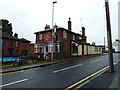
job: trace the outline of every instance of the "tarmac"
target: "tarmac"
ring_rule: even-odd
[[[95,88],[93,89],[89,89],[92,90],[96,89],[97,90],[99,89],[97,88],[104,88],[99,90],[104,90],[102,89],[106,90],[110,90],[108,89],[113,90],[120,90],[120,72],[119,67],[120,69],[120,63],[118,63],[115,67],[115,72],[113,72],[111,73],[107,71],[102,74],[101,75],[90,82],[82,87],[83,88]],[[29,69],[38,67],[42,67],[55,64],[61,63],[65,62],[63,63],[68,62],[69,62],[77,60],[80,60],[80,58],[72,58],[70,59],[59,61],[52,62],[39,64],[30,65],[19,67],[6,68],[1,70],[0,73],[5,73],[17,71]],[[85,56],[87,57],[83,57],[85,58],[89,58],[91,56]]]

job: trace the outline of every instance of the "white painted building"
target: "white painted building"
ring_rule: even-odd
[[[113,44],[113,49],[115,49],[115,52],[120,52],[120,40],[116,39],[116,40]]]

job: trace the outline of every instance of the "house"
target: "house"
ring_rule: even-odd
[[[33,34],[36,34],[36,39],[35,50],[35,54],[39,55],[43,58],[45,58],[47,54],[49,60],[50,58],[51,60],[51,54],[53,49],[53,55],[54,57],[52,58],[60,58],[62,57],[67,58],[72,57],[73,54],[72,54],[75,50],[77,51],[78,51],[78,47],[77,50],[76,49],[73,44],[73,41],[77,43],[82,44],[82,45],[87,44],[87,37],[85,35],[85,29],[86,28],[82,27],[82,34],[76,33],[72,31],[72,23],[70,18],[69,17],[68,25],[68,29],[66,29],[62,27],[58,27],[57,25],[54,25],[54,28],[50,28],[50,25],[47,25],[46,23],[45,30],[36,32]],[[83,54],[81,55],[84,55],[84,46],[82,46],[83,50],[82,48],[82,52]],[[54,31],[53,36],[53,44],[52,41],[52,30]]]
[[[116,39],[114,43],[113,41],[113,49],[115,49],[115,52],[120,52],[120,40],[118,39]]]
[[[12,24],[8,22],[10,21],[3,19],[1,19],[0,22],[1,22],[0,25],[1,27],[0,32],[2,32],[2,35],[0,37],[0,49],[2,50],[1,54],[2,52],[2,57],[16,57],[20,55],[26,55],[30,53],[30,42],[32,42],[28,40],[23,38],[18,38],[18,34],[16,32],[13,36],[12,28]]]

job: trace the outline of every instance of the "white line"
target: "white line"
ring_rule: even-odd
[[[83,64],[79,64],[77,65],[65,68],[58,70],[52,72],[54,73],[66,70],[77,67],[82,65]]]
[[[29,79],[24,79],[22,80],[21,80],[9,83],[8,84],[0,85],[0,87],[4,87],[7,86],[18,83],[23,82]]]
[[[89,61],[92,62],[94,62],[102,60],[100,59],[96,59],[98,60]]]

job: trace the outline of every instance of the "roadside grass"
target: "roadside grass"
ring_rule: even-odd
[[[33,60],[27,60],[27,63],[21,63],[21,64],[18,62],[13,62],[2,64],[0,68],[4,69],[5,68],[18,67],[20,67],[30,65],[39,64],[51,62],[65,60],[69,59],[67,58],[56,58],[58,59],[50,60],[44,60],[36,61],[38,60],[31,61]]]

